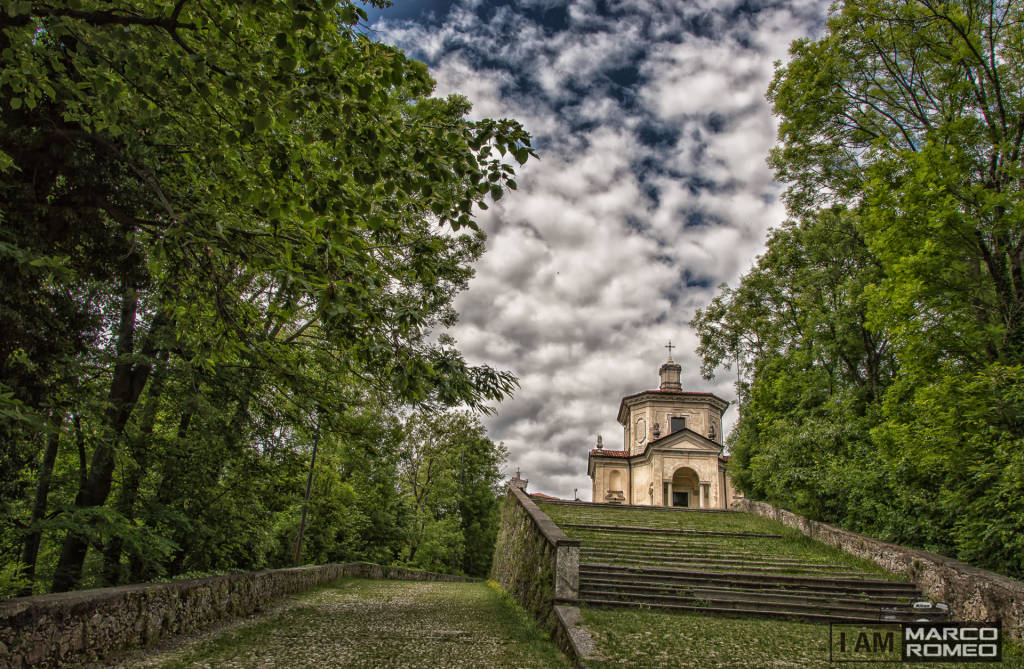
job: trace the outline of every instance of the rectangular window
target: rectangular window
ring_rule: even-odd
[[[686,417],[671,417],[671,432],[674,433],[686,427]]]

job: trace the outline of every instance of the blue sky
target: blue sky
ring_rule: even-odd
[[[477,217],[488,236],[488,249],[468,290],[456,299],[461,322],[451,331],[468,360],[515,371],[522,389],[486,420],[491,438],[509,447],[509,472],[520,466],[532,492],[590,499],[586,455],[600,433],[607,448],[621,445],[622,429],[614,419],[621,396],[657,386],[657,372],[671,338],[687,390],[711,391],[731,401],[735,396],[729,372],[707,382],[699,377],[695,334],[687,323],[724,282],[734,285],[762,250],[767,230],[786,218],[780,191],[765,161],[777,128],[764,97],[776,60],[784,60],[791,40],[821,33],[828,3],[819,1],[502,0],[399,0],[393,8],[369,11],[374,36],[429,64],[439,95],[461,93],[474,104],[472,117],[516,118],[531,132],[540,160],[528,162],[517,179],[520,188]],[[726,429],[735,422],[735,408],[729,408]]]

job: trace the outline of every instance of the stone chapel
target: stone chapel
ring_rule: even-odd
[[[660,384],[658,390],[647,390],[623,397],[618,410],[618,422],[624,426],[623,450],[605,450],[599,436],[597,447],[589,451],[588,474],[592,480],[592,502],[715,509],[726,509],[737,495],[726,472],[727,456],[722,455],[722,416],[730,403],[708,392],[684,391],[680,384],[681,366],[672,360],[670,342],[668,361],[659,368]]]

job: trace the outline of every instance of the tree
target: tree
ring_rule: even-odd
[[[105,508],[131,432],[145,429],[137,414],[162,355],[194,398],[233,382],[226,409],[236,419],[223,426],[228,451],[238,446],[254,400],[291,397],[308,406],[331,393],[300,378],[303,357],[396,393],[403,400],[480,405],[510,393],[515,379],[505,372],[467,366],[450,341],[429,342],[429,328],[452,321],[451,297],[470,277],[469,263],[483,250],[472,220],[473,206],[514,187],[512,161],[524,163],[532,153],[528,136],[515,121],[467,121],[464,98],[431,99],[432,83],[423,65],[358,33],[354,26],[365,13],[352,3],[201,3],[180,0],[174,3],[14,3],[0,19],[0,157],[5,297],[10,305],[29,304],[23,324],[3,336],[0,396],[6,431],[25,434],[68,381],[60,378],[59,361],[88,362],[106,382],[102,410],[85,414],[97,434],[74,505],[81,511]],[[61,591],[77,584],[94,532],[71,528],[63,545],[53,588]],[[177,405],[179,435],[187,435],[203,403]],[[43,365],[51,382],[29,392],[24,369]],[[20,464],[31,460],[31,439],[18,438]],[[32,334],[53,344],[45,350],[26,346]],[[135,451],[135,465],[147,469],[154,459]],[[43,317],[54,306],[59,328]],[[441,234],[440,225],[472,234]]]
[[[780,179],[790,183],[786,201],[796,215],[830,203],[864,207],[865,241],[889,270],[872,303],[872,320],[884,325],[898,338],[903,364],[929,367],[947,361],[1019,361],[1024,351],[1024,249],[1021,236],[1021,151],[1024,146],[1024,55],[1020,40],[1022,8],[1016,3],[909,1],[877,1],[840,4],[829,20],[827,35],[818,41],[800,40],[793,44],[791,62],[779,68],[768,94],[780,118],[779,144],[770,157]]]
[[[849,453],[853,442],[865,439],[871,407],[891,384],[896,365],[887,334],[873,332],[868,325],[867,288],[884,278],[878,262],[865,245],[856,214],[840,207],[816,212],[800,223],[791,221],[770,233],[766,251],[733,291],[725,287],[707,308],[699,310],[692,322],[700,339],[699,351],[704,375],[710,379],[717,368],[738,364],[743,368],[739,380],[741,418],[730,438],[730,470],[735,481],[747,492],[822,518],[847,508],[844,502],[859,475],[852,471],[841,474],[834,468],[837,458]],[[849,475],[850,479],[839,486],[837,479]]]
[[[398,469],[401,493],[409,509],[405,560],[414,566],[441,571],[460,571],[477,576],[486,575],[491,565],[498,524],[498,502],[501,479],[500,468],[506,457],[505,447],[488,439],[478,418],[467,412],[420,412],[410,417],[399,453]]]
[[[794,221],[772,235],[767,253],[734,291],[727,289],[693,321],[700,334],[705,374],[734,359],[743,364],[741,419],[733,435],[730,468],[740,486],[756,495],[859,531],[960,557],[1014,576],[1021,576],[1024,485],[1019,456],[1024,444],[1024,424],[1019,418],[1024,348],[1024,227],[1021,223],[1021,150],[1024,139],[1024,58],[1020,4],[919,0],[875,0],[835,4],[822,39],[794,41],[790,62],[778,68],[768,94],[780,119],[779,141],[769,160],[787,185],[786,202]]]

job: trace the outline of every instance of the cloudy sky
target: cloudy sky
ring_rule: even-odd
[[[532,133],[540,160],[528,162],[517,179],[519,188],[477,218],[488,235],[488,249],[468,290],[456,300],[462,321],[452,332],[467,360],[517,372],[522,388],[486,420],[491,438],[509,447],[509,472],[520,466],[532,492],[590,499],[587,454],[600,434],[608,447],[621,448],[623,430],[615,418],[621,396],[656,386],[669,339],[677,346],[672,355],[683,367],[683,386],[734,400],[733,377],[725,371],[709,383],[699,376],[695,334],[687,323],[724,282],[734,285],[762,249],[767,229],[786,215],[765,158],[775,138],[775,124],[764,96],[776,60],[784,59],[792,39],[821,33],[828,2],[819,0],[765,1],[755,0],[396,0],[395,7],[369,14],[375,37],[398,46],[429,65],[440,94],[461,92],[474,103],[473,117],[515,117]],[[734,406],[726,413],[726,430],[736,421]]]

